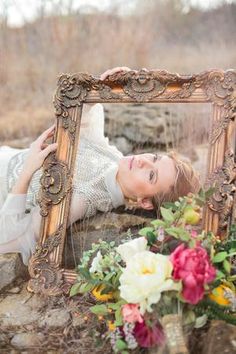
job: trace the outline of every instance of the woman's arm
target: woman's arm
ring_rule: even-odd
[[[21,173],[19,176],[17,181],[13,187],[11,191],[12,194],[26,194],[31,180],[33,175],[42,165],[45,159],[51,151],[55,151],[57,147],[57,143],[50,144],[46,144],[46,140],[54,134],[55,125],[54,125],[48,129],[41,134],[30,146],[29,153],[25,162]]]
[[[39,207],[34,207],[30,213],[25,214],[26,195],[32,176],[42,165],[44,160],[50,152],[55,151],[57,147],[57,144],[46,144],[46,139],[53,135],[54,125],[41,134],[31,145],[29,151],[28,156],[23,166],[23,170],[20,175],[16,183],[7,197],[0,211],[0,253],[17,252],[21,253],[24,263],[27,264],[29,258],[35,247],[38,236],[40,220]]]

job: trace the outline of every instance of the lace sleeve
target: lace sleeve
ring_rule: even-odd
[[[71,202],[69,218],[67,226],[68,226],[78,220],[92,216],[96,214],[96,208],[89,200],[84,193],[79,192],[75,191],[72,196],[72,200]]]

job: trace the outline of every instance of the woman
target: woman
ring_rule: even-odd
[[[110,146],[108,138],[104,138],[104,113],[102,104],[96,104],[92,106],[86,104],[83,109],[79,147],[76,162],[69,224],[77,220],[94,215],[98,211],[106,212],[121,205],[125,204],[126,200],[131,200],[139,207],[150,210],[159,206],[161,202],[175,200],[181,195],[185,195],[189,192],[197,192],[199,188],[199,179],[190,164],[181,160],[174,154],[159,155],[150,153],[125,157],[115,146]],[[15,252],[20,252],[26,265],[37,243],[41,218],[36,198],[39,187],[40,169],[44,160],[49,154],[57,149],[57,143],[46,145],[46,140],[54,134],[54,126],[44,132],[31,144],[30,149],[23,150],[6,147],[0,148],[0,161],[1,165],[0,174],[0,253]],[[130,70],[127,68],[115,68],[104,73],[100,78],[103,79],[117,71]],[[26,213],[26,209],[31,210]]]

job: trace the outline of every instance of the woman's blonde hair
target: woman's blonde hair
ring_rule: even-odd
[[[178,153],[174,151],[169,151],[166,155],[173,159],[175,166],[176,172],[176,176],[174,184],[166,193],[158,193],[152,198],[152,202],[156,211],[158,215],[159,213],[160,207],[162,203],[167,202],[173,202],[177,200],[182,196],[186,196],[189,192],[193,193],[197,193],[201,187],[199,174],[195,171],[190,162],[186,159],[181,157]]]

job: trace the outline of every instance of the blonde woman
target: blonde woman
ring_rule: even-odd
[[[159,207],[162,202],[175,200],[189,192],[197,192],[200,186],[199,179],[197,175],[190,164],[178,158],[175,153],[163,154],[148,153],[130,156],[124,156],[116,147],[109,144],[109,140],[104,135],[104,113],[102,104],[83,105],[81,130],[73,184],[73,192],[69,220],[69,224],[81,219],[92,216],[98,211],[106,212],[125,204],[127,199],[133,201],[138,207],[149,210]],[[0,253],[17,252],[21,253],[24,262],[27,266],[29,258],[34,250],[39,236],[39,230],[41,219],[39,206],[37,204],[37,195],[39,187],[39,179],[42,173],[41,168],[44,160],[49,154],[57,149],[57,144],[46,144],[46,140],[53,135],[55,127],[51,127],[40,135],[31,145],[29,149],[14,149],[6,146],[0,147]],[[104,79],[115,72],[130,69],[123,67],[106,71],[100,78]]]

